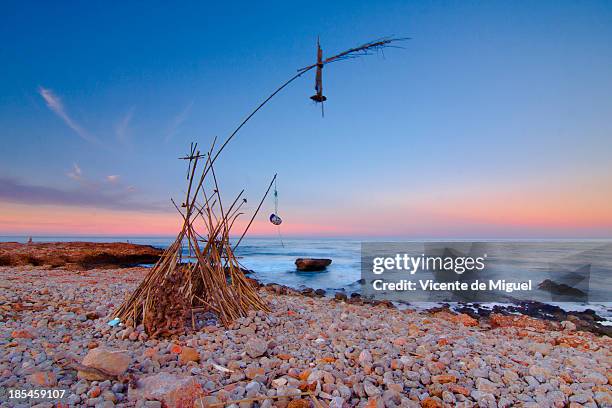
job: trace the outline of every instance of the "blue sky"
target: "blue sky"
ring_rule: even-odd
[[[0,25],[0,143],[0,210],[0,233],[79,233],[87,230],[78,223],[94,218],[99,232],[153,233],[157,230],[136,223],[121,229],[115,215],[142,210],[159,219],[159,234],[172,230],[164,220],[174,217],[169,198],[181,196],[186,170],[177,157],[186,152],[192,140],[207,146],[215,135],[223,139],[260,100],[301,67],[313,62],[318,35],[326,55],[387,35],[413,37],[399,49],[325,67],[326,117],[308,98],[313,92],[313,75],[307,75],[281,94],[247,125],[224,154],[218,169],[229,197],[245,186],[252,203],[257,202],[272,175],[278,171],[281,211],[288,234],[331,235],[457,236],[612,236],[612,216],[609,211],[612,143],[612,4],[608,2],[352,2],[184,3],[180,5],[94,2],[5,2]],[[34,213],[50,223],[43,227],[39,218],[25,224],[21,216]],[[263,213],[255,232],[270,233]],[[70,224],[64,221],[71,213],[80,213]]]

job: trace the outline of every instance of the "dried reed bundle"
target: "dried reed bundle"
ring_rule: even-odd
[[[223,207],[221,195],[211,159],[214,148],[214,142],[207,155],[201,155],[193,143],[189,156],[181,158],[189,161],[187,191],[185,200],[180,207],[175,205],[183,220],[183,226],[174,242],[166,250],[139,286],[125,302],[115,310],[113,315],[129,326],[144,325],[146,333],[152,337],[175,334],[183,331],[190,317],[194,326],[193,313],[205,311],[213,312],[225,326],[235,319],[246,315],[249,310],[269,310],[254,287],[242,272],[230,241],[230,235],[235,221],[242,214],[240,210],[246,200],[242,199],[242,191],[227,209]],[[200,173],[196,173],[201,158],[207,159]],[[245,235],[261,205],[260,204],[241,237]],[[202,231],[196,230],[196,221],[203,226]],[[188,256],[183,255],[184,249],[188,251]],[[261,201],[265,200],[268,190]]]

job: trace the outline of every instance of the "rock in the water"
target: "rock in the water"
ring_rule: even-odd
[[[82,362],[83,365],[101,370],[113,376],[117,376],[123,374],[127,369],[132,360],[127,353],[121,351],[108,349],[99,347],[89,351]],[[79,371],[78,374],[79,378],[80,378],[92,381],[101,381],[107,379],[107,377],[97,373],[86,371]]]
[[[323,270],[332,263],[332,259],[316,258],[298,258],[295,262],[297,269],[301,271],[319,271]]]
[[[192,376],[181,376],[162,372],[139,380],[136,388],[130,388],[128,392],[130,400],[154,400],[159,401],[169,407],[177,407],[182,406],[189,407],[193,406],[194,401],[197,397],[202,395],[202,388]]]

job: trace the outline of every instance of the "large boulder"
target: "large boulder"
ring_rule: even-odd
[[[203,396],[203,392],[199,383],[191,376],[176,375],[164,372],[160,373],[138,380],[135,388],[130,388],[128,392],[128,397],[130,401],[145,400],[156,400],[169,407],[193,407],[194,401]]]
[[[79,378],[94,381],[102,381],[108,379],[108,377],[117,376],[125,373],[131,361],[131,357],[126,353],[122,351],[103,348],[100,347],[90,350],[83,360],[81,364],[87,367],[90,367],[99,370],[100,372],[95,371],[79,370],[77,374]],[[108,372],[108,376],[104,374]]]
[[[332,259],[318,258],[298,258],[295,262],[297,269],[301,271],[319,271],[323,270],[332,263]]]

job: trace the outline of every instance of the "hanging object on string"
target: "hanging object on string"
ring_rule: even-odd
[[[278,216],[275,214],[271,214],[269,219],[271,223],[278,226],[282,223],[282,219]]]
[[[277,226],[281,225],[282,221],[282,220],[278,214],[278,193],[276,184],[276,180],[274,183],[274,212],[270,215],[269,219],[271,223]]]
[[[276,183],[276,177],[274,180],[274,190],[273,194],[274,198],[274,212],[270,215],[269,219],[271,223],[277,227],[278,234],[280,242],[282,247],[284,247],[284,245],[280,229],[280,224],[281,226],[282,220],[281,218],[278,214],[278,193]]]

